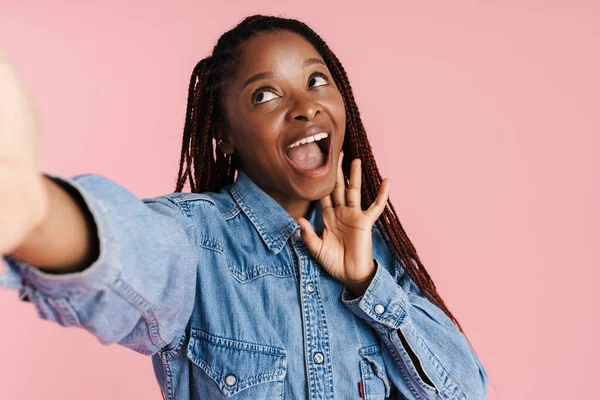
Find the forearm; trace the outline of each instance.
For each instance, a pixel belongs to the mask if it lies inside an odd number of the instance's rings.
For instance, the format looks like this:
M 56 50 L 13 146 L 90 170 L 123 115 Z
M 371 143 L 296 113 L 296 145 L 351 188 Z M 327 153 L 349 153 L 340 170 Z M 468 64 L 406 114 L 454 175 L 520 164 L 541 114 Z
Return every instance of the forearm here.
M 47 254 L 41 264 L 53 258 L 59 263 L 78 263 L 77 257 L 70 261 L 63 255 L 77 252 L 85 259 L 85 245 L 78 240 L 85 236 L 84 224 L 74 205 L 68 197 L 72 194 L 76 205 L 79 198 L 84 216 L 88 213 L 93 231 L 91 236 L 100 243 L 99 253 L 84 272 L 55 274 L 42 271 L 14 255 L 3 258 L 7 267 L 4 274 L 0 274 L 0 288 L 18 289 L 36 308 L 41 318 L 64 325 L 83 328 L 97 337 L 102 344 L 121 344 L 145 355 L 152 355 L 181 336 L 193 310 L 200 251 L 197 239 L 199 231 L 197 222 L 179 204 L 180 193 L 140 200 L 124 187 L 100 175 L 86 174 L 70 178 L 46 174 L 57 187 L 50 186 L 52 214 L 45 223 L 29 241 L 43 251 L 52 246 L 58 254 Z M 219 210 L 209 202 L 198 212 L 210 221 L 220 215 Z M 50 236 L 62 236 L 59 242 L 47 238 L 44 231 L 49 232 Z M 63 232 L 67 225 L 74 231 Z M 25 252 L 24 246 L 18 252 Z
M 81 271 L 91 264 L 98 257 L 97 238 L 95 238 L 93 223 L 92 219 L 87 217 L 87 210 L 80 206 L 74 195 L 68 192 L 53 180 L 45 176 L 44 184 L 49 200 L 49 208 L 45 218 L 27 237 L 16 250 L 9 255 L 32 265 L 45 272 L 52 273 L 65 273 Z

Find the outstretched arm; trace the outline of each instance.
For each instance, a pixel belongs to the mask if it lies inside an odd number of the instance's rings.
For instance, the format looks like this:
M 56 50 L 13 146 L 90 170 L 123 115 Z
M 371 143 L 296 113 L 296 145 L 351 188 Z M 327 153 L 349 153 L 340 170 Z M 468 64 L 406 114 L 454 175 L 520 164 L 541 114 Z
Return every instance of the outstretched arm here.
M 198 259 L 196 240 L 198 227 L 180 207 L 182 193 L 141 200 L 116 183 L 97 175 L 84 175 L 70 179 L 42 174 L 39 169 L 40 119 L 36 108 L 14 66 L 0 48 L 0 257 L 0 287 L 20 290 L 21 299 L 32 302 L 41 317 L 63 325 L 81 327 L 93 334 L 104 344 L 118 343 L 144 354 L 152 354 L 181 337 L 193 309 Z

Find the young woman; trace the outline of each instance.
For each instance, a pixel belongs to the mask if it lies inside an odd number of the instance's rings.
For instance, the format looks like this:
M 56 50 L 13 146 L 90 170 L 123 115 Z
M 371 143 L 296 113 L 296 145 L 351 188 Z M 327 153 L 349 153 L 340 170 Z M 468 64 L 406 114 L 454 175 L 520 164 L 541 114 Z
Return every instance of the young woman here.
M 116 343 L 151 356 L 157 379 L 166 399 L 486 399 L 488 375 L 457 322 L 442 301 L 388 199 L 390 181 L 381 179 L 346 75 L 340 61 L 316 33 L 298 20 L 254 15 L 221 36 L 211 55 L 197 63 L 191 78 L 179 174 L 174 193 L 141 201 L 117 184 L 96 174 L 68 178 L 39 173 L 35 156 L 38 128 L 32 109 L 5 61 L 1 78 L 5 98 L 18 105 L 18 118 L 8 118 L 6 108 L 0 111 L 6 165 L 0 164 L 0 210 L 14 209 L 16 213 L 0 215 L 5 234 L 0 239 L 0 249 L 8 266 L 0 280 L 3 287 L 19 289 L 23 299 L 33 303 L 42 318 L 86 329 L 104 344 Z M 188 178 L 192 193 L 181 192 Z

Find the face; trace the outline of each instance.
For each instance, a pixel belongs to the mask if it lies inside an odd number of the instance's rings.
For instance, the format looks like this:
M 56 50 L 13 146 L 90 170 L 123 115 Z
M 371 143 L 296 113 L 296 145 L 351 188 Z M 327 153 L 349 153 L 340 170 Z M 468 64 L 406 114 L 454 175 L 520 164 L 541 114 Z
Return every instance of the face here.
M 224 102 L 227 117 L 224 123 L 223 138 L 227 142 L 220 148 L 227 153 L 237 151 L 249 176 L 266 192 L 283 205 L 298 201 L 317 200 L 331 193 L 335 183 L 337 163 L 344 139 L 346 120 L 343 99 L 322 57 L 312 45 L 300 35 L 289 31 L 259 33 L 243 45 L 241 62 L 236 75 L 225 91 Z M 296 147 L 295 151 L 306 145 L 293 157 L 287 147 L 298 140 L 322 132 L 328 133 L 327 138 Z M 323 155 L 313 159 L 315 164 L 298 163 L 305 168 L 301 168 L 291 160 L 314 156 L 317 142 Z

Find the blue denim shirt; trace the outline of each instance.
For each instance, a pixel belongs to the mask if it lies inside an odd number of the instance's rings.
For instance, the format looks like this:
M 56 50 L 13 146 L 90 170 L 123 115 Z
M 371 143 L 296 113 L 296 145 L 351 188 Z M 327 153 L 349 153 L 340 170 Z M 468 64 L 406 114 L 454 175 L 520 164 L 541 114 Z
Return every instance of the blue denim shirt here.
M 49 174 L 45 175 L 82 197 L 82 207 L 90 212 L 100 249 L 99 258 L 85 271 L 67 274 L 48 274 L 12 257 L 4 256 L 8 268 L 0 277 L 0 286 L 19 290 L 22 299 L 32 303 L 41 318 L 87 330 L 106 345 L 116 343 L 151 357 L 157 380 L 166 399 L 384 399 L 485 399 L 488 391 L 486 371 L 461 332 L 441 310 L 428 301 L 389 251 L 377 226 L 373 228 L 373 256 L 377 274 L 362 297 L 356 298 L 338 281 L 332 278 L 310 255 L 301 238 L 299 225 L 277 202 L 255 184 L 242 169 L 235 182 L 216 193 L 176 193 L 140 200 L 110 179 L 91 174 L 67 178 Z M 314 202 L 308 219 L 319 236 L 324 229 L 319 202 Z M 402 334 L 429 379 L 423 380 L 400 338 Z

